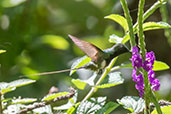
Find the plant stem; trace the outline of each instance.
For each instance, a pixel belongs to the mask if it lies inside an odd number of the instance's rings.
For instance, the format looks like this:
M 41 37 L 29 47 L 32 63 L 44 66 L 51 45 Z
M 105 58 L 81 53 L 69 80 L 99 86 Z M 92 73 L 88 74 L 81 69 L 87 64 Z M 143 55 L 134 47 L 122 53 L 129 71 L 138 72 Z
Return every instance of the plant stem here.
M 139 0 L 138 13 L 138 21 L 137 19 L 138 25 L 138 31 L 139 43 L 141 54 L 143 61 L 145 61 L 145 56 L 146 52 L 145 45 L 143 30 L 143 20 L 144 22 L 143 16 L 144 10 L 143 12 L 145 1 L 146 0 Z M 148 76 L 147 72 L 143 69 L 143 73 L 145 88 L 144 86 L 145 95 L 144 93 L 145 105 L 145 114 L 150 114 L 150 109 L 149 104 L 150 102 L 148 98 L 149 94 L 149 90 L 150 86 L 149 85 Z
M 144 88 L 145 94 L 144 92 L 145 106 L 145 114 L 150 114 L 150 99 L 149 98 L 151 97 L 149 91 L 150 93 L 151 88 L 150 90 L 149 80 L 148 82 L 148 76 L 147 72 L 143 69 L 144 83 L 145 87 Z
M 112 68 L 111 71 L 113 71 L 117 70 L 121 68 L 120 66 L 116 66 Z
M 135 40 L 135 38 L 133 28 L 132 19 L 130 15 L 129 11 L 126 0 L 121 0 L 121 4 L 124 11 L 125 16 L 127 21 L 129 30 L 127 31 L 129 31 L 130 41 L 131 47 L 135 46 L 136 45 Z
M 2 95 L 0 91 L 0 114 L 2 114 L 2 100 L 1 102 Z
M 166 6 L 167 5 L 164 5 L 160 8 L 160 12 L 162 16 L 162 21 L 167 22 L 168 24 L 169 20 L 168 13 Z M 169 45 L 171 46 L 171 33 L 170 29 L 166 29 L 165 28 L 164 33 L 168 40 Z
M 88 93 L 84 98 L 82 101 L 83 102 L 90 98 L 96 91 L 95 87 L 92 87 L 90 91 Z
M 145 1 L 146 0 L 141 0 L 139 1 L 138 14 L 138 29 L 139 43 L 142 57 L 143 61 L 145 61 L 145 57 L 146 53 L 145 44 L 143 30 L 143 23 L 144 19 L 143 19 L 144 17 L 143 16 L 144 10 L 143 12 Z M 144 88 L 145 94 L 144 96 L 146 108 L 145 107 L 145 112 L 146 114 L 150 114 L 150 106 L 149 108 L 150 99 L 148 98 L 152 98 L 151 99 L 155 105 L 157 109 L 158 114 L 162 114 L 160 107 L 157 100 L 154 96 L 155 95 L 151 94 L 151 90 L 150 85 L 148 80 L 148 76 L 147 72 L 143 69 L 144 82 L 145 86 Z
M 151 99 L 155 106 L 158 113 L 158 114 L 162 114 L 162 112 L 160 108 L 160 106 L 157 99 L 153 93 L 154 92 L 150 91 L 151 97 Z
M 140 48 L 142 55 L 141 53 L 143 61 L 145 60 L 145 56 L 146 52 L 144 39 L 143 28 L 143 20 L 144 22 L 143 16 L 144 10 L 143 12 L 145 1 L 146 0 L 141 0 L 139 1 L 139 5 L 138 8 L 139 6 L 138 10 L 139 8 L 138 13 L 138 21 L 137 19 L 138 25 L 138 32 L 139 42 Z
M 118 57 L 116 57 L 112 59 L 110 63 L 105 69 L 103 73 L 96 83 L 95 86 L 99 85 L 104 79 L 110 71 L 113 66 L 115 63 Z M 99 88 L 94 87 L 93 86 L 87 95 L 86 95 L 82 101 L 85 101 L 91 97 L 98 89 Z

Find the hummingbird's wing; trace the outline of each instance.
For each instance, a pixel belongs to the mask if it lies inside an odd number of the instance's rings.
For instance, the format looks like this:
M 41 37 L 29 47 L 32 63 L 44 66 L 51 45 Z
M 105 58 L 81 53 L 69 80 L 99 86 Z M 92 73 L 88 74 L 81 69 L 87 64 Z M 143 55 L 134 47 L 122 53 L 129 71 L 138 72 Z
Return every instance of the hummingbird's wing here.
M 76 45 L 88 56 L 95 62 L 97 63 L 98 62 L 98 58 L 102 55 L 103 51 L 94 45 L 90 43 L 79 39 L 71 35 L 68 35 L 72 40 L 75 44 Z

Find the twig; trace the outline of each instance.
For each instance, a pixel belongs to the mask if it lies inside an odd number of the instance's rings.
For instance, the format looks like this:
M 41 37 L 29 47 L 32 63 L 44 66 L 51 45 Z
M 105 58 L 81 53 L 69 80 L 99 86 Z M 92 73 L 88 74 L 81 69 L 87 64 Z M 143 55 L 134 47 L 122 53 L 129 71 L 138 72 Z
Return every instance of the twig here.
M 70 89 L 70 93 L 66 95 L 60 96 L 50 101 L 46 101 L 38 103 L 33 103 L 35 104 L 31 105 L 24 109 L 19 112 L 19 114 L 23 114 L 29 111 L 32 111 L 34 109 L 46 106 L 47 105 L 48 105 L 61 100 L 65 100 L 70 98 L 74 96 L 75 92 L 74 88 L 70 87 L 72 88 L 68 88 Z
M 160 106 L 166 106 L 171 105 L 171 102 L 163 100 L 161 100 L 158 102 Z M 150 107 L 152 107 L 154 110 L 155 106 L 153 103 L 152 103 L 151 102 Z

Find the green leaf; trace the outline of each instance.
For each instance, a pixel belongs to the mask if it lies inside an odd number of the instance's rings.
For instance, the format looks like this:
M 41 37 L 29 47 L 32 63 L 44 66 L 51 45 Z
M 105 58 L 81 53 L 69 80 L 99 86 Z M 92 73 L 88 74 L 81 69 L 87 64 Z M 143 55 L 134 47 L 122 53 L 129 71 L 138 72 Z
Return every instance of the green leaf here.
M 133 68 L 132 63 L 122 63 L 121 65 L 112 67 L 111 71 L 113 71 L 117 70 L 121 68 Z
M 99 97 L 97 98 L 91 98 L 88 100 L 81 102 L 79 106 L 78 106 L 73 114 L 94 114 L 103 107 L 104 107 L 104 106 L 106 102 L 106 97 Z
M 3 98 L 2 103 L 6 103 L 7 105 L 7 102 L 12 102 L 12 98 L 7 98 L 5 99 L 4 100 Z
M 3 88 L 4 86 L 1 82 L 0 85 L 1 94 L 4 94 L 8 92 L 14 91 L 16 88 L 17 87 L 7 87 Z
M 110 19 L 116 22 L 122 26 L 125 32 L 129 31 L 128 30 L 128 27 L 127 20 L 122 16 L 116 14 L 112 14 L 110 15 L 105 17 L 106 19 Z
M 97 75 L 95 72 L 90 78 L 86 80 L 72 79 L 72 83 L 79 89 L 84 90 L 84 89 L 88 83 L 90 86 L 94 86 L 94 81 L 97 76 Z
M 47 101 L 52 100 L 58 97 L 64 96 L 70 93 L 68 92 L 58 92 L 60 93 L 56 93 L 45 96 L 42 100 L 43 101 Z
M 109 73 L 108 76 L 105 77 L 105 78 L 100 85 L 97 85 L 96 88 L 107 88 L 121 84 L 125 81 L 124 80 L 120 72 L 111 72 L 113 73 Z
M 90 77 L 90 78 L 86 80 L 83 81 L 85 82 L 91 86 L 94 86 L 94 81 L 97 76 L 98 76 L 96 72 L 91 76 Z
M 6 82 L 0 82 L 0 89 L 2 93 L 2 90 L 8 88 L 8 83 Z
M 5 8 L 14 7 L 21 4 L 22 3 L 26 1 L 27 0 L 1 0 L 0 2 L 1 6 Z
M 171 105 L 166 106 L 162 107 L 161 106 L 162 113 L 165 114 L 171 114 Z M 153 110 L 151 114 L 158 114 L 156 110 L 157 109 Z
M 119 104 L 112 102 L 108 102 L 102 109 L 98 110 L 95 114 L 108 114 L 118 107 L 119 105 Z
M 25 103 L 29 103 L 37 101 L 37 99 L 35 98 L 22 98 L 24 99 L 17 98 L 19 99 L 14 99 L 12 100 L 12 104 L 16 104 Z
M 132 112 L 137 113 L 142 112 L 145 107 L 145 104 L 143 99 L 135 96 L 126 96 L 121 99 L 122 100 L 117 99 L 118 103 L 122 105 L 123 105 L 124 108 Z
M 5 53 L 7 51 L 5 50 L 0 50 L 0 54 Z
M 170 68 L 166 63 L 159 61 L 154 61 L 153 70 L 156 71 L 166 70 Z
M 69 45 L 69 42 L 68 44 L 67 39 L 66 41 L 63 37 L 55 35 L 45 35 L 41 37 L 41 41 L 42 43 L 50 45 L 52 48 L 64 50 L 68 49 Z
M 147 22 L 143 24 L 143 30 L 145 31 L 157 29 L 166 29 L 171 28 L 171 26 L 168 24 L 164 22 Z M 129 34 L 127 33 L 124 37 L 121 43 L 125 44 L 130 38 Z M 134 34 L 138 33 L 137 32 L 137 28 L 133 28 L 134 30 Z
M 121 43 L 125 44 L 130 38 L 129 34 L 127 33 L 124 37 Z M 134 34 L 135 34 L 135 33 L 134 32 Z
M 133 68 L 132 63 L 124 63 L 120 65 L 120 68 Z
M 84 90 L 84 89 L 87 84 L 87 83 L 78 79 L 72 79 L 72 83 L 79 89 Z
M 23 86 L 36 82 L 36 80 L 26 79 L 21 79 L 13 81 L 8 84 L 8 87 L 19 87 Z
M 123 42 L 121 41 L 124 39 L 114 34 L 112 34 L 111 36 L 110 34 L 109 41 L 111 43 L 115 43 L 115 44 Z
M 143 24 L 143 27 L 144 31 L 152 30 L 157 29 L 166 29 L 171 28 L 171 27 L 168 23 L 164 22 L 147 22 Z
M 13 91 L 18 87 L 30 84 L 35 82 L 35 80 L 25 79 L 18 79 L 20 80 L 16 80 L 9 83 L 3 82 L 0 83 L 0 89 L 2 94 L 4 94 L 8 92 Z
M 79 68 L 80 67 L 90 62 L 91 60 L 92 59 L 86 56 L 84 56 L 78 59 L 72 64 L 71 69 Z M 75 71 L 77 70 L 71 70 L 70 73 L 70 77 Z

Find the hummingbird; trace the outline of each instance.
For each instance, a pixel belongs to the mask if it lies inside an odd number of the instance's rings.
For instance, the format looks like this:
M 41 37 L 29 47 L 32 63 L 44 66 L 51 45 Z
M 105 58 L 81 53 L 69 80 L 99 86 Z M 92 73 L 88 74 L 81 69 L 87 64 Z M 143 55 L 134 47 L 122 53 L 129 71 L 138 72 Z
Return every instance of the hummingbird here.
M 82 68 L 87 69 L 94 71 L 96 71 L 98 73 L 104 69 L 110 62 L 114 57 L 115 59 L 115 57 L 127 52 L 130 52 L 128 48 L 123 44 L 122 43 L 118 43 L 113 46 L 110 48 L 103 50 L 102 50 L 96 46 L 86 41 L 80 39 L 74 36 L 70 35 L 68 35 L 70 39 L 74 42 L 74 44 L 84 52 L 87 56 L 91 58 L 91 62 L 90 62 L 86 64 L 81 67 L 73 69 L 68 69 L 56 71 L 48 72 L 38 73 L 30 75 L 26 75 L 29 76 L 33 76 L 44 75 L 60 73 L 69 71 L 73 70 L 84 69 Z
M 89 69 L 94 71 L 98 71 L 103 69 L 109 64 L 112 59 L 119 55 L 124 53 L 129 52 L 129 50 L 124 44 L 120 43 L 115 44 L 115 45 L 110 48 L 103 50 L 102 50 L 96 46 L 86 41 L 81 40 L 78 38 L 74 36 L 70 35 L 68 35 L 70 39 L 74 42 L 74 44 L 84 52 L 87 56 L 91 58 L 91 62 L 86 64 L 87 65 L 82 66 L 81 68 Z

